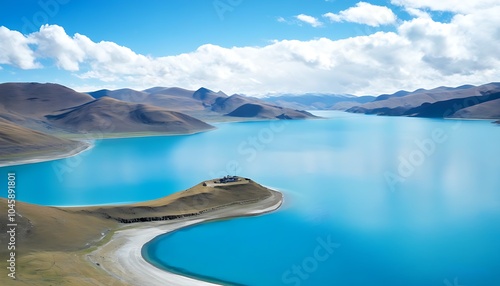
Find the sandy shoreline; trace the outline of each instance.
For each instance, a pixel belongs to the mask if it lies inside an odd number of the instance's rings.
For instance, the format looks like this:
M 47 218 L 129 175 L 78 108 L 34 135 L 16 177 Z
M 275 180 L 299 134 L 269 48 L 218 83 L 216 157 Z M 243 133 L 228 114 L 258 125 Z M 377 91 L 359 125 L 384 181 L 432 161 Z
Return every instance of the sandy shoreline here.
M 132 285 L 169 285 L 173 286 L 202 285 L 218 285 L 171 273 L 156 267 L 151 264 L 144 259 L 141 252 L 143 246 L 157 236 L 188 226 L 213 220 L 236 217 L 257 215 L 273 211 L 279 208 L 283 202 L 283 198 L 281 193 L 273 191 L 273 195 L 266 199 L 255 203 L 240 205 L 235 205 L 205 213 L 196 217 L 180 219 L 173 221 L 168 221 L 141 223 L 135 223 L 127 226 L 115 232 L 109 242 L 99 247 L 94 251 L 86 255 L 86 259 L 96 267 L 102 269 L 115 278 L 120 281 Z

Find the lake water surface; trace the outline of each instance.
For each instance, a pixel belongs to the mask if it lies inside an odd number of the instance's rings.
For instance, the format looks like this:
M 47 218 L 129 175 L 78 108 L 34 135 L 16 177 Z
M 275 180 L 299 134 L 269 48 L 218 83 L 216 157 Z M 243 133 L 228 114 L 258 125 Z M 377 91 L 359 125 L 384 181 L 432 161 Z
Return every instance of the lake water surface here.
M 95 148 L 76 157 L 49 162 L 1 168 L 3 172 L 17 172 L 18 200 L 47 205 L 89 205 L 143 201 L 158 198 L 190 187 L 204 180 L 228 174 L 245 176 L 285 193 L 285 204 L 279 211 L 262 216 L 209 223 L 191 227 L 157 238 L 143 249 L 145 256 L 157 265 L 203 278 L 247 285 L 500 285 L 500 128 L 486 121 L 465 121 L 369 116 L 335 112 L 322 112 L 329 120 L 229 123 L 217 124 L 217 130 L 195 135 L 105 140 L 98 142 Z

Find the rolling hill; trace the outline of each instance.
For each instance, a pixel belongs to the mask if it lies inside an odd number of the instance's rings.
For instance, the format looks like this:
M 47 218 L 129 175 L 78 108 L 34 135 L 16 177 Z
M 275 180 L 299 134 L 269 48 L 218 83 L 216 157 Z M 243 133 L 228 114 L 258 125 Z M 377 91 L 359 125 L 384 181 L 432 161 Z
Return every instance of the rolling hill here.
M 4 119 L 0 119 L 0 164 L 13 160 L 18 159 L 18 157 L 28 153 L 30 154 L 32 158 L 38 158 L 41 156 L 46 156 L 52 153 L 67 152 L 82 150 L 88 146 L 86 143 L 60 138 L 21 126 L 8 121 Z
M 64 111 L 65 109 L 92 101 L 94 98 L 86 94 L 77 92 L 61 85 L 48 83 L 44 84 L 40 83 L 4 83 L 0 85 L 0 117 L 11 122 L 39 131 L 52 133 L 61 131 L 55 129 L 46 122 L 44 116 L 48 114 L 56 114 Z
M 467 97 L 465 98 L 458 98 L 440 101 L 432 103 L 425 103 L 418 107 L 412 108 L 404 112 L 403 115 L 408 116 L 438 118 L 463 118 L 486 119 L 495 119 L 500 118 L 500 92 L 494 93 L 485 93 L 484 95 Z
M 4 83 L 0 85 L 0 105 L 9 112 L 23 117 L 40 118 L 47 114 L 59 112 L 64 109 L 92 101 L 94 98 L 86 94 L 77 92 L 61 85 L 48 83 L 44 84 L 38 83 Z
M 178 88 L 156 87 L 142 91 L 138 91 L 131 89 L 107 90 L 101 90 L 87 93 L 97 99 L 104 96 L 128 102 L 149 104 L 168 109 L 182 112 L 198 110 L 204 110 L 203 102 L 195 98 L 194 97 L 194 91 Z
M 133 89 L 123 88 L 125 89 L 111 90 L 105 89 L 96 91 L 94 92 L 89 92 L 88 94 L 92 96 L 93 98 L 98 99 L 105 96 L 113 98 L 120 100 L 132 102 L 141 102 L 147 97 L 148 93 L 134 90 Z
M 461 109 L 454 113 L 451 117 L 456 118 L 467 118 L 490 119 L 500 119 L 500 98 L 492 100 L 482 103 Z
M 107 97 L 102 97 L 88 103 L 74 107 L 63 113 L 56 115 L 46 115 L 47 120 L 53 125 L 60 128 L 74 133 L 99 132 L 106 134 L 113 133 L 136 132 L 184 133 L 190 133 L 212 129 L 212 126 L 199 120 L 184 114 L 149 105 L 126 102 Z
M 475 104 L 487 101 L 487 96 L 496 92 L 500 92 L 500 83 L 490 83 L 479 86 L 466 85 L 455 88 L 445 87 L 440 87 L 430 90 L 420 89 L 410 93 L 404 92 L 399 92 L 399 96 L 395 94 L 391 96 L 383 95 L 379 97 L 374 101 L 350 108 L 347 112 L 384 115 L 397 116 L 407 116 L 409 115 L 425 117 L 430 116 L 435 117 L 441 114 L 441 117 L 446 117 L 458 111 L 457 107 L 452 113 L 444 114 L 450 108 L 449 103 L 456 104 L 461 100 L 463 108 L 468 107 L 472 103 L 464 104 L 469 100 L 476 97 L 478 99 L 485 96 L 486 97 Z M 480 116 L 477 114 L 467 113 L 471 116 Z M 462 116 L 467 116 L 465 112 Z
M 105 96 L 133 103 L 142 103 L 164 108 L 169 110 L 182 112 L 200 119 L 225 120 L 229 118 L 239 119 L 244 118 L 249 119 L 253 118 L 258 119 L 296 119 L 315 118 L 312 114 L 306 112 L 280 106 L 280 105 L 262 100 L 254 97 L 250 97 L 236 94 L 229 96 L 222 91 L 216 92 L 203 87 L 195 91 L 188 90 L 174 87 L 155 87 L 141 91 L 137 91 L 129 89 L 111 90 L 102 90 L 88 93 L 96 98 L 101 98 Z M 255 112 L 257 109 L 253 105 L 260 106 L 260 112 Z M 248 104 L 252 104 L 252 106 L 245 106 Z
M 62 134 L 66 135 L 86 133 L 100 134 L 107 137 L 144 135 L 181 134 L 190 133 L 212 129 L 211 125 L 182 113 L 170 111 L 163 108 L 144 104 L 132 103 L 110 98 L 106 94 L 115 92 L 103 90 L 94 95 L 99 99 L 56 84 L 23 83 L 5 83 L 0 85 L 0 162 L 11 162 L 30 159 L 51 159 L 76 153 L 87 147 L 86 143 L 60 138 Z M 115 93 L 126 99 L 137 98 L 142 94 L 134 91 L 125 89 Z
M 230 117 L 250 118 L 271 119 L 280 119 L 282 120 L 316 118 L 317 117 L 305 111 L 297 110 L 276 105 L 269 103 L 257 98 L 241 96 L 242 95 L 233 95 L 226 98 L 217 98 L 215 102 L 211 107 L 212 111 L 218 112 Z
M 227 116 L 240 117 L 247 117 L 267 119 L 303 119 L 316 117 L 311 114 L 305 111 L 301 111 L 275 106 L 263 104 L 247 103 L 240 106 L 231 112 L 227 114 Z

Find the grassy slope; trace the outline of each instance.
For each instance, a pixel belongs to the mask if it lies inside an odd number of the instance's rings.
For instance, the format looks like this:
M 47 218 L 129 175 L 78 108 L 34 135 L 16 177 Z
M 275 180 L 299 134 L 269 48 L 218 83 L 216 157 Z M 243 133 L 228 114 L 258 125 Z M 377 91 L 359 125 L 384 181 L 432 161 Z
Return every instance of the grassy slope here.
M 86 213 L 105 218 L 111 218 L 119 221 L 130 222 L 130 220 L 157 220 L 165 217 L 171 219 L 177 216 L 190 216 L 232 204 L 245 203 L 264 199 L 270 196 L 269 190 L 249 180 L 247 184 L 210 188 L 199 184 L 187 190 L 166 197 L 161 199 L 137 204 L 121 206 L 106 207 L 76 208 L 71 211 L 79 213 Z
M 37 156 L 60 152 L 67 152 L 87 145 L 84 143 L 60 138 L 27 128 L 21 126 L 0 118 L 0 163 L 7 160 L 13 160 L 28 157 L 37 157 Z
M 101 219 L 86 215 L 70 213 L 61 209 L 17 202 L 17 211 L 22 217 L 16 216 L 18 226 L 16 230 L 17 238 L 16 242 L 17 280 L 13 281 L 7 275 L 7 270 L 4 266 L 0 268 L 0 285 L 100 285 L 95 281 L 101 281 L 102 285 L 113 285 L 113 280 L 96 270 L 94 266 L 87 263 L 79 252 L 102 238 L 102 234 L 118 226 L 118 223 L 110 220 Z M 6 217 L 2 216 L 0 228 L 0 255 L 3 259 L 8 257 L 6 246 L 7 242 L 6 231 Z M 6 199 L 0 199 L 0 209 L 7 210 Z

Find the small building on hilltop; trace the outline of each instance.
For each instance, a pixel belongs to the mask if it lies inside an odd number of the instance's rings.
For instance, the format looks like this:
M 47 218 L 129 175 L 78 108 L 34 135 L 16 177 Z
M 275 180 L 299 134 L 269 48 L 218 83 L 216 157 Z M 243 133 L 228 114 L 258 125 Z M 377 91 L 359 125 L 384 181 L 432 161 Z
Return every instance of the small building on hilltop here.
M 223 177 L 222 178 L 209 181 L 204 181 L 203 186 L 213 187 L 217 186 L 228 185 L 240 184 L 244 184 L 249 182 L 249 179 L 245 178 L 241 178 L 237 176 L 232 176 L 228 175 Z

